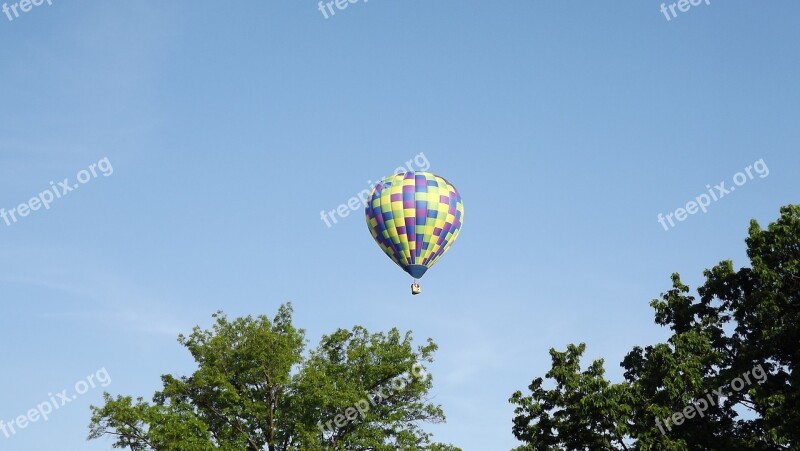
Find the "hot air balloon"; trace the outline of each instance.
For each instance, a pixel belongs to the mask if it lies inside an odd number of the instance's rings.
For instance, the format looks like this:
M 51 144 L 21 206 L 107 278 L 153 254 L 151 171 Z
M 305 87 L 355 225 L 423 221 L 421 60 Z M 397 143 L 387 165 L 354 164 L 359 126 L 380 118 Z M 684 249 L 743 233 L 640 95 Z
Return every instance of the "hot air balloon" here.
M 365 209 L 367 225 L 374 239 L 386 255 L 413 278 L 412 294 L 418 294 L 422 291 L 417 281 L 436 263 L 455 241 L 459 234 L 464 214 L 463 203 L 457 189 L 445 179 L 430 172 L 406 172 L 389 176 L 377 184 L 372 190 Z

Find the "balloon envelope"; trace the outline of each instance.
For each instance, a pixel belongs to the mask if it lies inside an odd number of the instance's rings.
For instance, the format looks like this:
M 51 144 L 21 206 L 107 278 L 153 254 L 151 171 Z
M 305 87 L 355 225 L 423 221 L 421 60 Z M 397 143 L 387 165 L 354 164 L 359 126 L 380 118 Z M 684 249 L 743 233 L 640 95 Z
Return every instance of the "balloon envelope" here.
M 406 172 L 388 177 L 376 185 L 370 195 L 365 210 L 367 224 L 372 236 L 384 252 L 401 268 L 415 278 L 421 278 L 429 268 L 435 264 L 454 242 L 459 234 L 464 214 L 463 203 L 457 189 L 445 179 L 429 172 Z

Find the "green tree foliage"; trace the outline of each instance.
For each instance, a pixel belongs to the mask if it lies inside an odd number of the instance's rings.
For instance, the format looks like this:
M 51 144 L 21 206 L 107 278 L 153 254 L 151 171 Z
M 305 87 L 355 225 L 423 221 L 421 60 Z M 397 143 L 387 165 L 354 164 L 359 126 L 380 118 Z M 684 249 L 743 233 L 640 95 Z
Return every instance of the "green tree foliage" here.
M 800 446 L 800 374 L 796 371 L 800 356 L 800 205 L 781 207 L 781 217 L 764 230 L 753 220 L 746 241 L 751 267 L 735 270 L 731 261 L 724 261 L 704 272 L 705 282 L 697 291 L 699 297 L 689 296 L 690 288 L 682 283 L 678 274 L 672 275 L 672 289 L 651 302 L 657 324 L 671 328 L 672 334 L 667 342 L 645 347 L 634 347 L 621 364 L 625 371 L 625 381 L 614 384 L 605 379 L 602 360 L 593 362 L 587 370 L 581 372 L 580 359 L 586 347 L 570 345 L 564 354 L 551 349 L 552 367 L 545 377 L 554 381 L 554 388 L 546 389 L 542 377 L 532 381 L 529 394 L 515 392 L 509 401 L 516 406 L 512 433 L 525 444 L 517 450 L 772 450 L 793 449 Z M 731 382 L 745 374 L 752 375 L 757 367 L 764 370 L 764 377 L 757 382 L 754 378 L 737 391 Z M 681 424 L 664 422 L 677 413 L 683 413 Z M 699 416 L 697 407 L 710 399 L 715 399 Z
M 231 451 L 408 450 L 459 451 L 455 447 L 431 442 L 431 436 L 419 427 L 424 422 L 443 422 L 445 418 L 441 408 L 425 401 L 433 381 L 421 362 L 431 362 L 437 346 L 431 341 L 414 349 L 410 332 L 403 335 L 394 328 L 386 334 L 371 334 L 362 327 L 337 331 L 323 339 L 306 357 L 304 331 L 293 326 L 291 305 L 283 305 L 273 320 L 265 316 L 238 318 L 232 321 L 221 313 L 214 315 L 216 322 L 211 331 L 196 327 L 188 337 L 181 335 L 178 340 L 193 356 L 199 368 L 189 377 L 162 376 L 163 389 L 155 393 L 151 402 L 126 396 L 113 397 L 106 393 L 104 406 L 93 407 L 89 439 L 111 436 L 115 447 L 139 451 Z

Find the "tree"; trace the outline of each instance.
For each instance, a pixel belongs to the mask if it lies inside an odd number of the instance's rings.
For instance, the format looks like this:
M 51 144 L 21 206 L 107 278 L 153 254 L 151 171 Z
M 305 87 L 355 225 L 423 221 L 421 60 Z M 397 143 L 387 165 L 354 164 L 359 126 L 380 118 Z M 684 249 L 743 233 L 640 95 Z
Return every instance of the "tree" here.
M 650 304 L 655 309 L 655 323 L 671 328 L 672 334 L 666 343 L 633 348 L 620 365 L 625 369 L 624 382 L 614 384 L 605 379 L 602 360 L 596 361 L 582 373 L 579 362 L 586 345 L 570 345 L 564 354 L 551 349 L 552 368 L 545 376 L 555 381 L 555 388 L 545 390 L 542 378 L 533 379 L 528 396 L 518 390 L 509 401 L 516 406 L 512 432 L 524 445 L 517 450 L 561 449 L 650 450 L 783 450 L 800 446 L 800 375 L 796 370 L 800 356 L 800 205 L 781 207 L 781 217 L 764 230 L 753 219 L 746 242 L 751 267 L 735 270 L 731 261 L 726 260 L 704 272 L 705 283 L 697 290 L 699 297 L 689 296 L 690 288 L 682 283 L 679 274 L 672 274 L 672 288 Z
M 273 321 L 266 316 L 239 318 L 231 321 L 221 312 L 214 315 L 216 322 L 212 331 L 195 327 L 189 336 L 179 336 L 180 344 L 188 348 L 199 368 L 189 377 L 162 376 L 163 389 L 155 393 L 152 402 L 104 393 L 104 406 L 92 408 L 89 440 L 111 435 L 115 439 L 114 447 L 140 451 L 216 451 L 397 450 L 459 451 L 455 447 L 430 442 L 431 436 L 421 429 L 420 423 L 445 421 L 441 407 L 428 403 L 424 398 L 433 384 L 421 362 L 430 361 L 437 347 L 431 340 L 414 350 L 411 332 L 401 335 L 397 329 L 384 333 L 371 334 L 365 329 L 339 330 L 323 338 L 318 347 L 305 357 L 304 331 L 293 326 L 291 304 L 281 306 Z

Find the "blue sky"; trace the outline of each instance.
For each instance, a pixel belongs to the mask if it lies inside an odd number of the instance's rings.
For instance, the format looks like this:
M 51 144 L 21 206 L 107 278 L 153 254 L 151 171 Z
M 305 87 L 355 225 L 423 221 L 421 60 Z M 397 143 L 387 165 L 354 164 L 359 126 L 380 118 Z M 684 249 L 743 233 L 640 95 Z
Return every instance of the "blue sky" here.
M 634 346 L 662 341 L 668 333 L 654 325 L 649 301 L 669 288 L 672 271 L 695 287 L 702 270 L 725 258 L 746 266 L 744 240 L 751 217 L 765 225 L 777 217 L 779 206 L 798 201 L 800 73 L 798 58 L 800 3 L 788 0 L 768 3 L 710 1 L 666 21 L 658 1 L 554 2 L 369 1 L 356 3 L 326 20 L 313 1 L 225 2 L 67 2 L 54 0 L 9 21 L 0 14 L 0 80 L 0 207 L 8 210 L 107 157 L 114 174 L 93 178 L 79 189 L 9 226 L 0 221 L 0 341 L 4 352 L 0 377 L 0 420 L 9 421 L 104 367 L 112 379 L 7 440 L 0 432 L 0 448 L 15 450 L 67 449 L 109 450 L 110 440 L 85 443 L 90 405 L 99 403 L 102 391 L 150 397 L 163 373 L 189 374 L 195 366 L 175 337 L 195 325 L 208 326 L 219 308 L 231 315 L 274 314 L 279 305 L 290 300 L 311 344 L 339 327 L 412 330 L 420 343 L 431 336 L 440 346 L 434 365 L 434 400 L 443 406 L 449 422 L 429 428 L 439 441 L 452 442 L 467 451 L 504 450 L 512 448 L 510 395 L 550 369 L 548 348 L 586 341 L 586 361 L 603 356 L 611 380 L 621 380 L 619 361 Z M 358 211 L 329 229 L 319 217 L 422 151 L 433 170 L 460 189 L 466 212 L 461 237 L 423 280 L 424 295 L 411 298 L 407 278 L 374 244 Z M 762 158 L 769 170 L 666 232 L 656 220 L 698 196 Z

